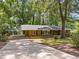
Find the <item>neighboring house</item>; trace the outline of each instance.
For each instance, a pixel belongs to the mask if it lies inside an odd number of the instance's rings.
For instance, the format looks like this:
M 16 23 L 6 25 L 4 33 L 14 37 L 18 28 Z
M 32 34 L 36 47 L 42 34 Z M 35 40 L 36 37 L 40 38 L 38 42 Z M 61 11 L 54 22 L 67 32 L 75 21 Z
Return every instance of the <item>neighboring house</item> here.
M 61 27 L 59 26 L 54 26 L 42 25 L 21 25 L 21 30 L 22 30 L 24 35 L 29 37 L 34 36 L 48 36 L 61 35 Z M 67 29 L 66 27 L 65 31 L 65 35 L 68 36 L 70 35 L 70 29 Z

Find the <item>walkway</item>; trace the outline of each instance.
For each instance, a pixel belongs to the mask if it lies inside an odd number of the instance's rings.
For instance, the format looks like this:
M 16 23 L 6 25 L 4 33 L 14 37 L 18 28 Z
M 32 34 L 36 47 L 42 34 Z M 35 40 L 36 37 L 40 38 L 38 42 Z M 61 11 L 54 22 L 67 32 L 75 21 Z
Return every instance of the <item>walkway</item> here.
M 24 39 L 20 40 L 13 40 L 8 43 L 5 47 L 0 50 L 0 59 L 79 59 L 73 56 L 60 51 L 50 47 L 44 45 L 38 44 L 34 42 L 27 40 L 22 40 Z

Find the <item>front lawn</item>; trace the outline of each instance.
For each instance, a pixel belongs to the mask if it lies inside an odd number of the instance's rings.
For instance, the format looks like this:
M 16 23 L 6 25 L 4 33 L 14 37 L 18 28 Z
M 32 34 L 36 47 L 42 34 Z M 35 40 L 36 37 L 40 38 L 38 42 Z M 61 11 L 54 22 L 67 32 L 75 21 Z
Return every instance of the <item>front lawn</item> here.
M 36 42 L 49 46 L 62 51 L 70 54 L 75 56 L 79 57 L 79 48 L 75 48 L 73 42 L 74 41 L 70 38 L 60 39 L 51 38 L 48 38 L 44 39 L 33 39 L 34 42 Z

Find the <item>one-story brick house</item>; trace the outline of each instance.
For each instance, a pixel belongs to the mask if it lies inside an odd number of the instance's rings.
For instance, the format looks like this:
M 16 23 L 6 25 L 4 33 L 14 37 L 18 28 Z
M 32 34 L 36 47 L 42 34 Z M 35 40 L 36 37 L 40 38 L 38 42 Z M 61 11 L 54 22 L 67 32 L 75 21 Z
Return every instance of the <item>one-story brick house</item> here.
M 54 26 L 42 25 L 21 25 L 21 30 L 22 30 L 24 35 L 29 37 L 34 36 L 48 36 L 61 35 L 61 28 L 62 30 L 61 26 Z M 65 31 L 65 35 L 68 36 L 70 35 L 70 29 L 67 29 L 66 27 Z

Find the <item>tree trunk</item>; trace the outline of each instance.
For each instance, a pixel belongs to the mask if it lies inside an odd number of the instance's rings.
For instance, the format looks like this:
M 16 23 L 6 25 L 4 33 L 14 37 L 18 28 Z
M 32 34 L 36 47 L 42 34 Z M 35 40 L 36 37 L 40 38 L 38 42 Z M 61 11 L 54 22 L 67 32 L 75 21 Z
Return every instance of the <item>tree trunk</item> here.
M 62 37 L 60 38 L 65 38 L 65 23 L 67 19 L 67 13 L 68 9 L 67 4 L 68 6 L 68 0 L 65 0 L 65 3 L 64 8 L 65 6 L 64 13 L 62 23 Z M 62 12 L 63 12 L 63 11 L 62 10 Z
M 33 12 L 32 17 L 32 23 L 34 26 L 35 22 L 35 17 Z
M 63 19 L 62 22 L 62 29 L 61 34 L 61 38 L 65 38 L 65 19 Z
M 39 16 L 38 15 L 39 25 L 41 25 L 41 12 L 39 11 L 38 10 Z
M 58 0 L 59 6 L 60 15 L 62 24 L 61 36 L 61 38 L 65 38 L 65 19 L 63 13 L 63 11 L 61 5 L 60 0 Z
M 25 24 L 26 23 L 25 14 L 25 4 L 26 0 L 22 0 L 22 4 L 21 15 L 21 24 Z

